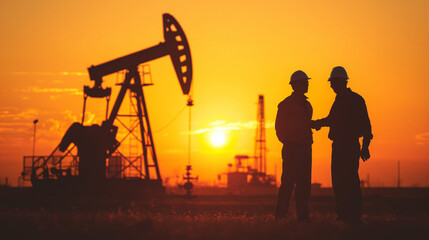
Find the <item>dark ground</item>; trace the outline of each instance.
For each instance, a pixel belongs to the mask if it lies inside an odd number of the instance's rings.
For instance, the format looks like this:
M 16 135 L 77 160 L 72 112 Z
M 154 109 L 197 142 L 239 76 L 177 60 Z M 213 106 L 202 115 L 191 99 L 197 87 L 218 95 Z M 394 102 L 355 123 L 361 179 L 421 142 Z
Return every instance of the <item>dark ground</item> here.
M 21 191 L 0 189 L 0 239 L 429 239 L 429 195 L 426 190 L 408 195 L 406 191 L 395 194 L 380 194 L 374 193 L 364 196 L 363 219 L 364 224 L 357 228 L 337 221 L 334 212 L 335 203 L 332 195 L 313 196 L 310 203 L 311 219 L 309 223 L 297 222 L 294 216 L 294 201 L 291 216 L 281 221 L 275 221 L 273 215 L 276 202 L 276 196 L 200 196 L 192 200 L 186 200 L 179 196 L 168 196 L 162 199 L 150 199 L 142 200 L 93 198 L 55 197 L 39 196 Z

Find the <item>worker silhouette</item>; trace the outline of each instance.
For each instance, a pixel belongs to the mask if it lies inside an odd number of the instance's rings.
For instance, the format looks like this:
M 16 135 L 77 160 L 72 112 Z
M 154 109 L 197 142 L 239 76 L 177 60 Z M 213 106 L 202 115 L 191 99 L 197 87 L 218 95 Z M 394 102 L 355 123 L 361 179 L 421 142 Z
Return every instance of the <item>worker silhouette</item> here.
M 311 187 L 312 142 L 313 144 L 311 125 L 311 121 L 313 110 L 305 94 L 308 90 L 308 76 L 302 71 L 297 71 L 292 74 L 290 81 L 293 91 L 291 95 L 279 103 L 275 126 L 277 137 L 283 144 L 282 152 L 283 164 L 283 170 L 281 178 L 281 185 L 279 189 L 277 207 L 275 215 L 276 220 L 283 218 L 287 215 L 289 207 L 289 201 L 295 186 L 296 213 L 298 221 L 305 221 L 309 220 L 308 201 L 310 197 Z
M 330 127 L 329 138 L 333 141 L 332 146 L 332 157 L 331 170 L 332 184 L 335 195 L 338 219 L 351 224 L 361 224 L 361 209 L 362 201 L 359 176 L 358 171 L 360 157 L 364 162 L 370 158 L 369 147 L 370 142 L 373 137 L 369 118 L 366 105 L 364 99 L 358 94 L 352 91 L 347 85 L 349 79 L 346 71 L 343 67 L 339 66 L 333 68 L 329 81 L 333 90 L 336 94 L 335 100 L 327 117 L 313 122 L 313 127 L 317 130 L 324 126 Z M 363 135 L 363 145 L 361 149 L 359 140 Z

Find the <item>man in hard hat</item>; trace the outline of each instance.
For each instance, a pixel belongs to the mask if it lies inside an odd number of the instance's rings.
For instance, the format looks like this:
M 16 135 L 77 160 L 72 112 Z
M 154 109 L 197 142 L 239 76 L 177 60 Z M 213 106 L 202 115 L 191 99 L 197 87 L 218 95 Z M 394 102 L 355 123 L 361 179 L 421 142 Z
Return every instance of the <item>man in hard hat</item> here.
M 332 184 L 335 195 L 336 203 L 336 211 L 338 215 L 338 219 L 352 224 L 361 224 L 361 207 L 362 201 L 359 176 L 358 171 L 360 157 L 365 162 L 370 158 L 369 147 L 371 139 L 373 138 L 370 121 L 364 99 L 358 94 L 352 91 L 347 85 L 349 79 L 346 71 L 343 67 L 339 66 L 333 68 L 329 81 L 333 90 L 336 94 L 336 97 L 329 114 L 326 118 L 314 121 L 313 126 L 317 130 L 324 126 L 330 127 L 329 138 L 333 141 L 332 146 L 332 157 L 331 170 Z M 359 140 L 363 136 L 363 143 L 361 148 Z
M 275 126 L 277 137 L 283 144 L 282 152 L 283 164 L 283 170 L 281 180 L 281 185 L 279 189 L 277 207 L 275 217 L 279 219 L 283 218 L 287 215 L 289 207 L 289 202 L 292 192 L 295 186 L 296 211 L 298 221 L 305 221 L 309 220 L 308 200 L 310 198 L 311 184 L 312 144 L 313 142 L 311 126 L 311 120 L 313 111 L 312 107 L 305 94 L 308 90 L 309 82 L 308 84 L 309 77 L 302 71 L 297 71 L 292 74 L 290 81 L 293 91 L 291 95 L 279 103 Z

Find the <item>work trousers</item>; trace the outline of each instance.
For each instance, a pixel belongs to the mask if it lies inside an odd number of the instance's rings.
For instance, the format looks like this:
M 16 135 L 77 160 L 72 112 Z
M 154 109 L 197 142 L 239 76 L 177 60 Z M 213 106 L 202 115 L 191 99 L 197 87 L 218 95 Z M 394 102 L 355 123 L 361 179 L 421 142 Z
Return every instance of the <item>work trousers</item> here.
M 358 139 L 353 140 L 341 141 L 334 141 L 332 145 L 332 157 L 331 170 L 332 184 L 335 195 L 336 203 L 336 211 L 339 219 L 351 222 L 360 222 L 361 214 L 362 197 L 361 194 L 359 174 L 358 174 L 360 154 L 360 144 Z
M 279 189 L 276 214 L 276 218 L 284 217 L 288 213 L 290 197 L 295 187 L 296 212 L 298 220 L 308 220 L 309 216 L 308 203 L 311 192 L 311 176 L 312 154 L 312 148 L 311 144 L 285 143 L 282 150 L 283 166 L 283 170 L 281 180 L 281 185 Z

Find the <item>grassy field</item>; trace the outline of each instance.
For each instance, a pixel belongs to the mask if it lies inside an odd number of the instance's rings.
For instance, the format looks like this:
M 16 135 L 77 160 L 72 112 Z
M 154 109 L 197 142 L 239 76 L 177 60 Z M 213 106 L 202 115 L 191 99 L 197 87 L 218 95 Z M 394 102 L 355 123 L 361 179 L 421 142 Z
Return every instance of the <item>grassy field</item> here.
M 273 216 L 276 200 L 275 196 L 246 197 L 242 196 L 200 196 L 192 200 L 185 200 L 178 196 L 169 196 L 163 199 L 138 200 L 55 197 L 56 198 L 38 197 L 6 196 L 2 193 L 0 200 L 0 239 L 429 239 L 429 200 L 426 196 L 416 197 L 405 197 L 366 196 L 364 202 L 363 227 L 353 227 L 337 221 L 334 212 L 335 203 L 332 196 L 313 196 L 310 203 L 311 219 L 309 223 L 297 222 L 294 216 L 294 201 L 290 217 L 281 221 L 275 221 Z

